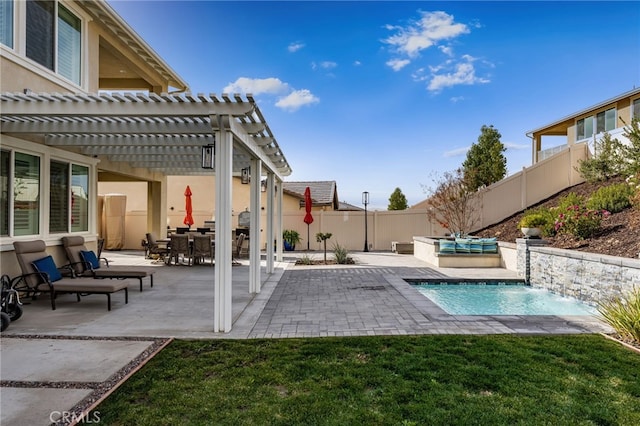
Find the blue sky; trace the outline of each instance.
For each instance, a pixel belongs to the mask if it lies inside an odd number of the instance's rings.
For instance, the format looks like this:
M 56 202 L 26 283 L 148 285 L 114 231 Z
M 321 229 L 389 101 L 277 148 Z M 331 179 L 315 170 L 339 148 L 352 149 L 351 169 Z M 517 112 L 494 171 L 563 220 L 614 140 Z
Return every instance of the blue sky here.
M 361 192 L 370 192 L 370 209 L 386 209 L 391 192 L 398 186 L 412 205 L 426 198 L 424 187 L 432 186 L 436 175 L 456 169 L 464 161 L 468 147 L 478 139 L 482 125 L 493 125 L 502 135 L 509 174 L 531 164 L 530 140 L 524 133 L 640 86 L 640 2 L 531 2 L 343 1 L 230 2 L 210 1 L 108 0 L 114 9 L 189 85 L 192 93 L 252 93 L 294 172 L 286 180 L 336 180 L 340 200 L 361 206 Z

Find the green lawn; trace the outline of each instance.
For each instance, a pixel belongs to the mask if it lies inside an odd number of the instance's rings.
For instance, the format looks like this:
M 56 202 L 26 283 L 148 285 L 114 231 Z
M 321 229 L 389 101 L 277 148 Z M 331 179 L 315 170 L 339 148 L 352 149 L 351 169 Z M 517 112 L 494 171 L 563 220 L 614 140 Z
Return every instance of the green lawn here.
M 98 407 L 102 424 L 131 425 L 501 425 L 640 425 L 640 355 L 598 335 L 546 336 L 448 336 L 405 336 L 296 339 L 174 341 Z

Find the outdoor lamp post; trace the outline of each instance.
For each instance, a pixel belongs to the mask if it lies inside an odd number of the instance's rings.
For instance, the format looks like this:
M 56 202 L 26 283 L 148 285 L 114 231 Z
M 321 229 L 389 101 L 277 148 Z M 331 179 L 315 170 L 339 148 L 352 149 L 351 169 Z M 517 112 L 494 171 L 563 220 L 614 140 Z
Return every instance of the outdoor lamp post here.
M 202 146 L 202 169 L 214 169 L 214 163 L 215 157 L 214 148 L 214 144 L 210 144 Z
M 368 246 L 368 240 L 367 219 L 367 206 L 369 203 L 369 192 L 366 191 L 362 193 L 362 203 L 364 204 L 365 212 L 365 237 L 364 248 L 364 252 L 368 252 L 369 251 Z

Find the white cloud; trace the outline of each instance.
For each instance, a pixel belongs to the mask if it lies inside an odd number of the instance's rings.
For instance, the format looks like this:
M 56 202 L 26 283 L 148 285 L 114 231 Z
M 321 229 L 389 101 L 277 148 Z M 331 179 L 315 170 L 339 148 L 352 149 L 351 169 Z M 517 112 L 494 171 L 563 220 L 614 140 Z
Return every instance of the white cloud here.
M 301 107 L 307 105 L 318 103 L 319 99 L 308 90 L 306 89 L 302 89 L 300 90 L 296 90 L 278 100 L 275 105 L 278 107 L 288 111 L 296 111 Z
M 519 150 L 530 149 L 531 147 L 531 145 L 527 144 L 520 144 L 512 143 L 506 142 L 508 143 L 503 143 L 506 149 L 511 150 Z
M 293 53 L 305 47 L 305 44 L 304 44 L 300 42 L 294 42 L 288 45 L 288 51 Z
M 453 56 L 453 50 L 451 46 L 440 46 L 438 47 L 441 52 L 450 57 Z
M 288 92 L 289 88 L 288 84 L 284 83 L 278 78 L 254 79 L 244 77 L 240 77 L 234 82 L 229 84 L 223 89 L 223 93 L 250 93 L 256 95 L 264 93 L 273 94 L 278 94 Z
M 444 152 L 443 155 L 445 157 L 455 157 L 465 155 L 470 148 L 470 146 L 466 146 L 468 147 L 459 148 Z
M 399 71 L 400 70 L 409 64 L 410 64 L 410 60 L 406 59 L 393 59 L 388 61 L 385 63 L 395 71 Z
M 362 64 L 361 61 L 357 60 L 356 59 L 353 63 L 354 66 L 360 66 Z
M 396 49 L 396 51 L 411 58 L 417 57 L 421 51 L 427 49 L 442 40 L 451 39 L 469 32 L 468 28 L 465 24 L 455 23 L 453 16 L 441 11 L 434 12 L 420 12 L 421 16 L 419 20 L 411 23 L 405 27 L 387 25 L 386 28 L 397 32 L 383 41 Z
M 449 72 L 441 74 L 434 74 L 429 83 L 427 90 L 434 92 L 438 92 L 445 88 L 461 84 L 466 85 L 482 84 L 491 82 L 488 79 L 476 76 L 474 66 L 472 62 L 463 62 L 455 64 L 453 69 Z
M 450 98 L 450 100 L 452 103 L 456 103 L 464 100 L 465 98 L 462 96 L 458 96 Z

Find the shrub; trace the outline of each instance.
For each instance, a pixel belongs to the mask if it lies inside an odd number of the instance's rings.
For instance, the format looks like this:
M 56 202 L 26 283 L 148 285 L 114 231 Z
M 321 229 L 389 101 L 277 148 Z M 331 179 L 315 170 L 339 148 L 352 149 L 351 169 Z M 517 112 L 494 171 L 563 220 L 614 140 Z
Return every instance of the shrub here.
M 632 175 L 627 178 L 626 181 L 630 188 L 631 192 L 630 200 L 632 205 L 637 208 L 640 208 L 640 172 Z
M 310 265 L 314 264 L 314 259 L 307 254 L 305 254 L 295 262 L 297 263 L 295 264 L 306 265 Z
M 619 335 L 624 339 L 634 340 L 640 344 L 640 287 L 634 287 L 630 293 L 620 297 L 616 297 L 598 304 L 598 311 L 603 316 L 605 321 L 614 328 Z
M 523 217 L 519 222 L 518 226 L 521 228 L 542 228 L 546 223 L 546 218 L 542 214 L 535 212 L 529 212 L 531 213 L 526 213 Z
M 619 183 L 600 188 L 592 194 L 586 205 L 588 208 L 596 210 L 606 210 L 612 213 L 617 213 L 631 206 L 630 198 L 632 194 L 632 188 L 627 184 L 623 183 Z
M 349 255 L 348 250 L 343 246 L 337 243 L 333 247 L 333 253 L 337 264 L 352 264 L 354 263 L 353 259 Z
M 563 211 L 561 210 L 555 222 L 555 228 L 556 232 L 569 234 L 579 239 L 584 239 L 592 236 L 600 230 L 602 219 L 608 216 L 609 212 L 605 210 L 594 210 L 586 208 L 584 205 L 573 205 L 568 207 Z

